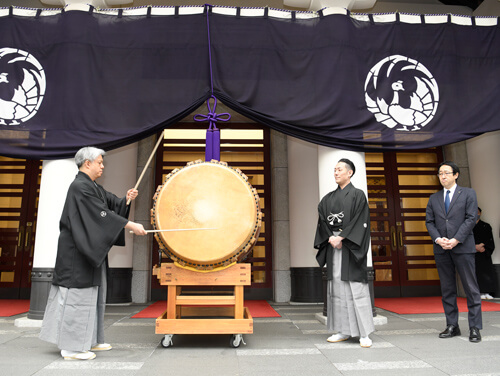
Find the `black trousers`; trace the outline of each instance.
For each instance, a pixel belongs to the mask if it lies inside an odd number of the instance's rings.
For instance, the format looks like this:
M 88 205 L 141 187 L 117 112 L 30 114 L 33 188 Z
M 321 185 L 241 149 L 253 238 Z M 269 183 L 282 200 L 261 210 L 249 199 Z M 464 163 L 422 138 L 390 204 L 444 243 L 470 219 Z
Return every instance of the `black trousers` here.
M 442 254 L 435 254 L 436 266 L 439 274 L 441 287 L 443 308 L 446 316 L 446 325 L 458 325 L 459 313 L 457 302 L 457 289 L 456 272 L 458 272 L 466 294 L 467 299 L 469 328 L 475 327 L 482 330 L 482 318 L 480 293 L 476 277 L 475 268 L 475 253 L 457 254 L 451 251 L 447 251 Z

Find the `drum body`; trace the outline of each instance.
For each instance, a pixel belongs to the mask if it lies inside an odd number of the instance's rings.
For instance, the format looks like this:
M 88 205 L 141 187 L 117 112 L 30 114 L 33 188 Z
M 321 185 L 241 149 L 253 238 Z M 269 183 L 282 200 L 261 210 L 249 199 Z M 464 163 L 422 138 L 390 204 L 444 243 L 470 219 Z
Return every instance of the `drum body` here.
M 151 222 L 155 230 L 179 229 L 208 229 L 206 230 L 156 232 L 155 237 L 162 251 L 181 266 L 200 271 L 208 271 L 219 270 L 244 259 L 254 246 L 259 236 L 262 219 L 257 191 L 250 185 L 247 178 L 240 170 L 229 167 L 225 162 L 214 161 L 208 162 L 196 161 L 188 163 L 185 167 L 173 171 L 167 175 L 163 185 L 158 186 L 154 199 L 154 205 L 151 211 Z

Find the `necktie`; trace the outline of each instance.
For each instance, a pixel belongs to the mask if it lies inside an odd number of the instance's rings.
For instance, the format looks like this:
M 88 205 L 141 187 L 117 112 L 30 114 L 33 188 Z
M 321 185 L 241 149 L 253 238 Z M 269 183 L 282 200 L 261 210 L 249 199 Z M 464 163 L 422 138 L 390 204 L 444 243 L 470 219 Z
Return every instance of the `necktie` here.
M 450 203 L 450 190 L 447 190 L 445 198 L 445 203 L 444 201 L 445 209 L 446 213 L 448 213 L 448 211 Z

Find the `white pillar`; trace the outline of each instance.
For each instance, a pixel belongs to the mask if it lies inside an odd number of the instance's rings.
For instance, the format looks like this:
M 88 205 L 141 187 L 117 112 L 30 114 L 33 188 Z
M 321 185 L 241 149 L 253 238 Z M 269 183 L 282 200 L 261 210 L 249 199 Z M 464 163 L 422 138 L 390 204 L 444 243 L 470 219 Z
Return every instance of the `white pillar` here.
M 64 205 L 69 186 L 74 179 L 78 171 L 73 159 L 67 159 L 63 160 L 47 160 L 43 162 L 37 217 L 36 238 L 34 247 L 33 268 L 54 268 L 57 251 L 57 245 L 59 234 L 59 222 Z
M 316 252 L 313 246 L 317 223 L 317 208 L 319 201 L 318 192 L 318 176 L 317 172 L 318 158 L 317 145 L 291 137 L 287 137 L 288 163 L 289 193 L 290 252 L 290 267 L 319 267 L 315 258 Z
M 362 190 L 367 197 L 367 184 L 365 160 L 365 154 L 361 152 L 354 152 L 320 146 L 318 146 L 318 165 L 319 187 L 319 194 L 320 200 L 328 193 L 336 189 L 337 185 L 334 178 L 334 169 L 339 160 L 345 157 L 354 163 L 356 170 L 355 174 L 351 179 L 352 184 L 357 188 Z M 368 252 L 368 258 L 367 263 L 370 268 L 372 264 L 371 245 Z
M 136 143 L 124 147 L 107 152 L 104 158 L 104 171 L 102 177 L 96 181 L 101 185 L 109 192 L 113 193 L 119 197 L 124 197 L 128 189 L 133 188 L 136 183 L 137 152 L 138 144 Z M 109 253 L 108 261 L 111 268 L 132 268 L 133 250 L 133 246 L 134 236 L 127 231 L 125 234 L 125 246 L 113 246 Z M 129 219 L 134 221 L 134 212 L 135 202 L 132 200 Z M 151 195 L 148 191 L 139 185 L 138 189 L 140 195 Z
M 477 192 L 478 204 L 482 210 L 482 214 L 481 219 L 488 223 L 492 226 L 496 249 L 492 256 L 493 263 L 500 264 L 500 232 L 500 173 L 500 130 L 482 135 L 466 141 L 467 151 L 469 163 L 469 170 L 472 188 Z
M 78 171 L 73 158 L 63 160 L 47 160 L 43 162 L 38 206 L 36 231 L 31 279 L 30 309 L 27 317 L 37 321 L 43 319 L 44 312 L 51 284 L 57 253 L 57 246 L 59 235 L 59 223 L 69 186 L 74 179 Z

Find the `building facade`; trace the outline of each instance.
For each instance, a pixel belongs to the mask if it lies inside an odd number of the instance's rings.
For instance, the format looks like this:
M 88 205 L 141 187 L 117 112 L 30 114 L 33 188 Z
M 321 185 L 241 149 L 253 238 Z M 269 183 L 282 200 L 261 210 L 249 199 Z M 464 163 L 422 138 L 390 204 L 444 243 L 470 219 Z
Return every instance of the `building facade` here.
M 441 160 L 454 160 L 461 168 L 460 184 L 474 188 L 478 194 L 479 205 L 483 208 L 483 219 L 493 226 L 496 244 L 500 244 L 500 170 L 497 163 L 500 158 L 500 132 L 495 132 L 441 148 L 410 153 L 356 153 L 339 150 L 332 150 L 292 138 L 264 127 L 223 106 L 218 111 L 231 113 L 231 123 L 220 125 L 220 129 L 239 129 L 245 123 L 266 131 L 267 138 L 262 140 L 265 175 L 264 181 L 255 180 L 254 184 L 262 187 L 270 201 L 264 204 L 268 216 L 265 220 L 267 242 L 262 238 L 264 253 L 251 256 L 255 265 L 254 282 L 248 296 L 282 302 L 318 302 L 322 300 L 322 276 L 315 260 L 315 251 L 312 246 L 316 224 L 316 206 L 322 196 L 333 188 L 333 161 L 347 155 L 359 164 L 355 184 L 366 191 L 372 211 L 372 264 L 375 296 L 419 296 L 439 294 L 439 286 L 422 216 L 427 197 L 439 188 L 434 169 Z M 55 260 L 59 218 L 66 190 L 77 170 L 71 160 L 43 161 L 38 202 L 22 203 L 24 213 L 19 221 L 3 220 L 14 239 L 9 240 L 16 248 L 14 259 L 15 268 L 3 269 L 0 287 L 11 297 L 31 298 L 30 318 L 41 318 Z M 144 303 L 158 298 L 152 274 L 156 241 L 151 237 L 135 238 L 127 233 L 127 246 L 113 248 L 109 256 L 110 270 L 109 298 L 111 303 Z M 106 171 L 100 182 L 105 188 L 119 195 L 134 185 L 147 163 L 156 142 L 155 136 L 110 152 L 106 157 Z M 440 4 L 376 3 L 370 13 L 384 12 L 455 13 L 467 15 L 500 15 L 500 2 L 485 1 L 474 11 L 466 7 L 450 7 Z M 152 198 L 158 184 L 159 166 L 164 160 L 156 156 L 153 163 L 149 165 L 139 188 L 140 196 L 133 204 L 131 218 L 150 228 Z M 28 176 L 22 190 L 35 186 L 40 173 L 39 164 L 18 175 Z M 180 129 L 201 129 L 193 121 L 193 114 L 207 112 L 203 106 L 179 124 Z M 133 5 L 174 5 L 168 1 L 135 1 Z M 37 1 L 20 1 L 16 6 L 42 7 Z M 3 257 L 12 263 L 12 255 L 4 247 Z M 496 251 L 492 257 L 495 264 L 500 265 L 500 254 Z M 19 162 L 4 159 L 3 165 L 8 166 Z M 229 0 L 225 5 L 245 6 Z M 278 8 L 283 6 L 266 2 L 269 6 Z M 24 196 L 36 197 L 36 191 Z

